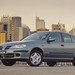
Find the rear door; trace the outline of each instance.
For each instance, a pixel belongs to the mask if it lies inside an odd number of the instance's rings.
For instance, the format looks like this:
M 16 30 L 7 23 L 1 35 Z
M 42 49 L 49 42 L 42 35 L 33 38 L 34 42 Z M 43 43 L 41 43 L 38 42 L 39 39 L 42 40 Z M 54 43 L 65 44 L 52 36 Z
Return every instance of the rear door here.
M 73 42 L 72 41 L 71 35 L 70 35 L 66 33 L 54 32 L 51 34 L 50 35 L 48 38 L 56 39 L 54 40 L 56 41 L 52 41 L 48 43 L 47 44 L 44 49 L 45 53 L 45 58 L 50 59 L 56 59 L 60 60 L 71 59 L 73 58 L 73 54 L 75 50 L 74 51 L 75 47 L 75 46 Z
M 72 40 L 72 36 L 66 33 L 62 33 L 63 41 L 62 45 L 63 44 L 64 45 L 63 50 L 63 57 L 65 58 L 69 58 L 67 59 L 72 58 L 73 58 L 73 56 L 75 49 L 75 45 Z

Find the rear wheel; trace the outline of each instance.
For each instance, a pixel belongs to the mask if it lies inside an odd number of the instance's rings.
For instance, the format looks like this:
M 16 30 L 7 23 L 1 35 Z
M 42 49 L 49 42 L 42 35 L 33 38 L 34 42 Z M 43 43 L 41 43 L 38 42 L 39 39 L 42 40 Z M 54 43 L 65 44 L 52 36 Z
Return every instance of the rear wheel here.
M 48 60 L 47 65 L 52 67 L 56 65 L 56 62 L 49 61 Z
M 36 50 L 34 51 L 32 51 L 30 55 L 28 62 L 27 60 L 28 65 L 33 66 L 39 66 L 42 62 L 42 53 L 40 51 Z
M 11 66 L 15 64 L 17 62 L 13 60 L 1 60 L 4 65 L 7 66 Z

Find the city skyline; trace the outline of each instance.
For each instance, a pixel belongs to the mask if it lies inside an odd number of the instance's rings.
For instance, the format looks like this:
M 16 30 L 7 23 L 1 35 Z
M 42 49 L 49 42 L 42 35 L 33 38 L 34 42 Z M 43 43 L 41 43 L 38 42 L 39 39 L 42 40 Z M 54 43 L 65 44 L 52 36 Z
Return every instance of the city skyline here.
M 75 14 L 74 16 L 75 12 L 75 7 L 74 9 L 75 5 L 75 0 L 0 0 L 0 17 L 4 16 L 2 15 L 15 16 L 21 16 L 22 18 L 22 23 L 26 24 L 31 30 L 32 31 L 34 31 L 36 28 L 36 24 L 35 19 L 36 21 L 36 16 L 38 16 L 42 19 L 44 19 L 46 24 L 45 24 L 47 29 L 48 27 L 51 31 L 51 29 L 50 29 L 52 24 L 57 24 L 59 20 L 61 22 L 59 23 L 65 24 L 65 27 L 67 31 L 70 31 L 73 27 L 74 24 L 75 26 Z

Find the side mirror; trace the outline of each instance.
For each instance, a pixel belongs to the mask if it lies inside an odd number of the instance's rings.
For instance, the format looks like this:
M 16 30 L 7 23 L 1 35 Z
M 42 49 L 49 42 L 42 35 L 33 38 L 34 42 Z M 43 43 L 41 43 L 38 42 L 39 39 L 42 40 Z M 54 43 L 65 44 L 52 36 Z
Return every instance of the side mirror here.
M 52 42 L 56 40 L 50 37 L 48 38 L 48 42 Z

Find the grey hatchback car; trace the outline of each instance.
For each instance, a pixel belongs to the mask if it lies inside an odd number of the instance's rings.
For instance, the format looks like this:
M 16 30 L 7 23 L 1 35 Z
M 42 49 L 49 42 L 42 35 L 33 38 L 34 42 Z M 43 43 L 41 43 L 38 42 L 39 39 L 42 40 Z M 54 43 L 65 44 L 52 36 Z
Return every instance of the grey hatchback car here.
M 31 34 L 28 36 L 24 38 L 20 41 L 12 42 L 8 42 L 4 44 L 1 44 L 0 47 L 0 59 L 4 65 L 9 66 L 11 66 L 15 64 L 17 60 L 18 61 L 23 61 L 23 62 L 25 61 L 29 64 L 27 65 L 34 66 L 38 66 L 43 62 L 47 62 L 47 65 L 52 66 L 56 65 L 57 62 L 72 62 L 75 67 L 75 36 L 71 35 L 67 33 L 59 32 L 37 32 L 32 34 Z

